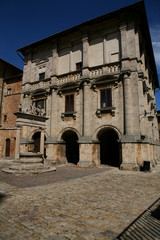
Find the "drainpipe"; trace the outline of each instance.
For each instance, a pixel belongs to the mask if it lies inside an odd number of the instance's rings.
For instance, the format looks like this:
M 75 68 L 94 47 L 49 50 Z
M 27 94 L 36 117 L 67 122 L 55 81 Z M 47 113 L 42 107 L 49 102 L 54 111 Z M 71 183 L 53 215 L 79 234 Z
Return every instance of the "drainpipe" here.
M 19 51 L 17 49 L 17 53 L 19 57 L 20 57 L 23 62 L 24 62 L 24 58 L 20 55 Z

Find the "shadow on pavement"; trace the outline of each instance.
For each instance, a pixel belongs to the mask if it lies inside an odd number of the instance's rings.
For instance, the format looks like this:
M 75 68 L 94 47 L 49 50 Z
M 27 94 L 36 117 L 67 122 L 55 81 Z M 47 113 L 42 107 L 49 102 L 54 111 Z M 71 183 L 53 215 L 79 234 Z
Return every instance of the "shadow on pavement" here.
M 5 194 L 0 193 L 0 203 L 1 203 L 5 200 L 6 196 Z
M 147 240 L 160 239 L 160 198 L 159 198 L 137 218 L 117 237 L 117 239 L 124 240 L 128 240 L 132 239 L 137 240 L 143 239 Z

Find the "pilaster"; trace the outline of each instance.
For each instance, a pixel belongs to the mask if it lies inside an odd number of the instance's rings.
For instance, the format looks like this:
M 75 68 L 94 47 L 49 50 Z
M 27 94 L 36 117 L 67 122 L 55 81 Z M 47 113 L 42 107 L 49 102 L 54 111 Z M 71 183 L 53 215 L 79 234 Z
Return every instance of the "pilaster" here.
M 17 127 L 16 138 L 15 154 L 15 160 L 19 160 L 20 156 L 20 145 L 21 131 L 21 127 Z
M 89 45 L 88 38 L 87 34 L 85 34 L 82 39 L 83 50 L 82 59 L 83 67 L 82 71 L 82 75 L 83 77 L 87 77 L 88 75 L 89 59 Z
M 124 22 L 123 25 L 122 23 L 119 29 L 120 31 L 121 42 L 120 40 L 121 44 L 121 65 L 122 63 L 121 70 L 124 71 L 125 71 L 129 69 L 128 57 L 127 40 L 127 26 Z
M 69 72 L 72 72 L 73 71 L 72 66 L 72 44 L 70 44 L 69 49 Z
M 106 38 L 107 37 L 103 36 L 103 64 L 106 64 L 107 62 L 107 43 Z
M 51 124 L 51 130 L 50 134 L 52 137 L 56 135 L 57 131 L 56 127 L 57 119 L 57 94 L 55 89 L 50 90 L 52 91 L 51 100 L 51 107 L 50 105 L 51 109 L 51 121 L 50 126 Z
M 127 44 L 127 25 L 124 23 L 120 26 L 119 31 L 120 29 L 121 41 L 121 58 L 124 59 L 128 57 Z
M 40 152 L 43 156 L 44 154 L 44 131 L 42 128 L 41 132 L 40 145 Z
M 52 74 L 53 76 L 57 75 L 58 64 L 57 53 L 57 45 L 56 43 L 53 47 L 52 54 Z

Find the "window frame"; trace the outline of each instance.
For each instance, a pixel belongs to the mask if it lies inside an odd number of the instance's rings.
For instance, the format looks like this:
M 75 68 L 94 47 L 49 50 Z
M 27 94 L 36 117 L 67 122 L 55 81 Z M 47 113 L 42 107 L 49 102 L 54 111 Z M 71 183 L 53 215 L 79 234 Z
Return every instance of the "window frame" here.
M 65 95 L 65 113 L 75 112 L 74 111 L 74 94 L 67 94 L 69 95 Z M 71 109 L 71 108 L 71 95 L 73 98 L 73 103 L 72 101 L 73 109 Z M 67 97 L 69 97 L 69 104 L 67 107 Z
M 45 72 L 41 72 L 43 73 L 39 73 L 39 81 L 41 81 L 45 79 Z
M 5 113 L 3 116 L 3 122 L 7 122 L 7 115 Z
M 112 107 L 112 88 L 110 87 L 111 88 L 106 88 L 100 89 L 100 101 L 101 109 L 109 108 Z M 104 107 L 103 108 L 102 95 L 102 91 L 105 91 L 105 102 L 106 106 Z M 108 89 L 110 92 L 110 105 L 108 105 L 107 94 Z
M 82 62 L 77 62 L 76 65 L 76 71 L 78 71 L 82 69 Z
M 38 102 L 43 101 L 43 104 L 44 108 L 41 108 L 45 111 L 46 110 L 46 106 L 45 99 L 36 99 L 35 101 L 35 105 L 36 109 L 38 106 Z M 40 106 L 41 106 L 41 105 L 40 104 Z
M 8 88 L 7 91 L 7 95 L 11 95 L 12 91 L 11 93 L 11 88 Z

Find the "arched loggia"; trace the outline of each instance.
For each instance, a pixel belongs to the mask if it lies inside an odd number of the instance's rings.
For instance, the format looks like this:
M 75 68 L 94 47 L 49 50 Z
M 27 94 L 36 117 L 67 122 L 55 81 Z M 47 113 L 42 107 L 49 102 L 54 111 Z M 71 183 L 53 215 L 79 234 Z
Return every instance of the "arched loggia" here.
M 71 130 L 67 130 L 69 131 L 64 132 L 62 136 L 62 138 L 65 142 L 66 146 L 66 156 L 68 163 L 70 163 L 77 164 L 79 161 L 79 149 L 78 138 L 77 134 L 73 131 Z
M 119 140 L 117 133 L 112 129 L 110 128 L 106 128 L 102 130 L 98 133 L 98 138 L 100 142 L 100 163 L 103 164 L 112 166 L 116 167 L 120 167 L 121 161 L 121 154 Z

